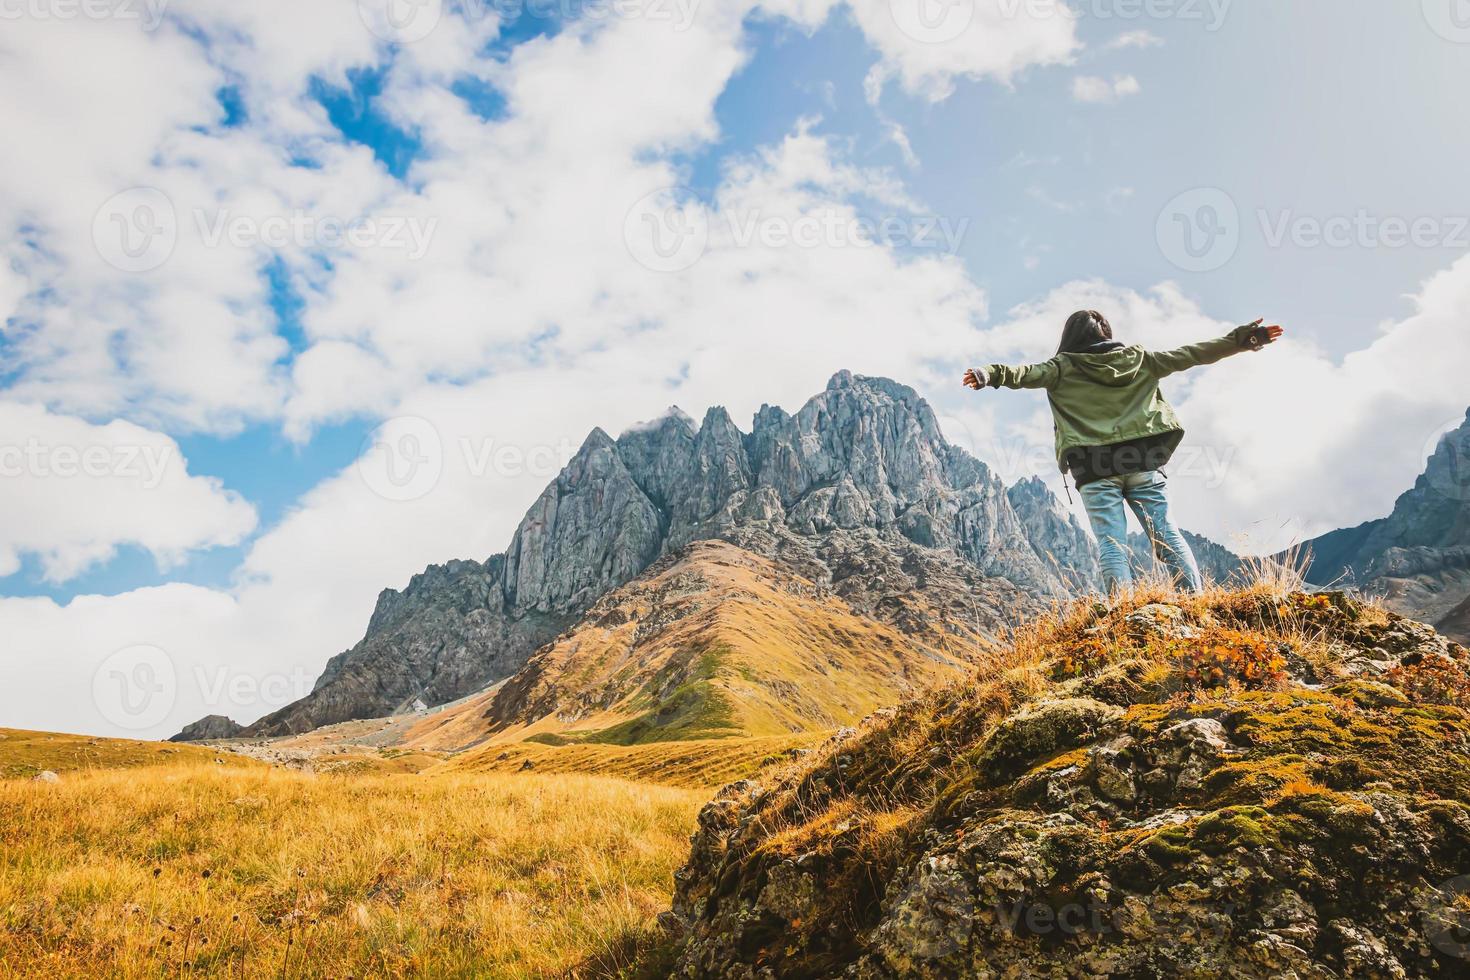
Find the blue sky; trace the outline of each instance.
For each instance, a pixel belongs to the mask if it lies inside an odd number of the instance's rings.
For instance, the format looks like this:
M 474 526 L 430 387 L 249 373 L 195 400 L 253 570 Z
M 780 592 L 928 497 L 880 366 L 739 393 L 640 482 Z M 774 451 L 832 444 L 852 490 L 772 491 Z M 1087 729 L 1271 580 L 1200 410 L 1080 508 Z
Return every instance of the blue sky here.
M 1152 344 L 1189 340 L 1260 315 L 1288 326 L 1294 347 L 1173 390 L 1201 444 L 1231 463 L 1180 484 L 1188 523 L 1218 537 L 1278 523 L 1298 536 L 1376 516 L 1412 481 L 1436 429 L 1466 406 L 1440 379 L 1467 366 L 1464 331 L 1470 132 L 1456 101 L 1470 86 L 1470 42 L 1434 3 L 1158 1 L 1151 17 L 1126 0 L 1086 0 L 1077 19 L 1022 15 L 1027 0 L 975 0 L 976 27 L 957 41 L 915 42 L 886 2 L 671 6 L 687 23 L 473 15 L 484 6 L 452 4 L 424 39 L 386 38 L 372 11 L 395 0 L 295 8 L 284 4 L 166 11 L 160 24 L 21 22 L 4 71 L 7 89 L 47 92 L 0 117 L 28 148 L 0 171 L 0 219 L 11 227 L 0 289 L 6 445 L 139 444 L 172 453 L 178 465 L 139 498 L 105 478 L 84 485 L 29 471 L 7 479 L 15 505 L 0 522 L 0 591 L 22 633 L 82 679 L 119 639 L 78 626 L 76 596 L 92 596 L 129 637 L 315 666 L 357 636 L 375 594 L 433 560 L 489 555 L 556 468 L 540 465 L 464 473 L 456 462 L 422 499 L 383 502 L 366 473 L 384 421 L 425 418 L 440 444 L 562 452 L 595 424 L 615 431 L 676 401 L 697 418 L 709 404 L 727 404 L 739 422 L 764 400 L 794 406 L 840 367 L 895 375 L 930 396 L 951 434 L 1012 478 L 1047 471 L 1043 406 L 1026 400 L 977 402 L 952 383 L 969 363 L 1042 356 L 1069 307 L 1106 303 L 1121 334 Z M 874 253 L 841 241 L 794 252 L 724 241 L 715 219 L 729 212 L 790 221 L 817 213 L 934 224 L 954 234 L 953 249 L 897 242 Z M 716 231 L 691 267 L 653 271 L 616 232 L 644 196 L 692 209 Z M 164 208 L 177 219 L 177 245 L 141 272 L 96 239 Z M 1225 244 L 1191 270 L 1167 233 L 1181 194 L 1187 223 L 1207 220 L 1198 202 L 1233 207 Z M 297 639 L 241 647 L 229 616 L 313 617 Z M 151 602 L 176 602 L 192 639 L 150 639 Z M 323 240 L 323 221 L 378 224 L 364 247 Z M 1381 222 L 1424 223 L 1420 242 L 1392 248 L 1379 241 Z M 1341 248 L 1313 240 L 1315 226 L 1356 221 Z M 296 218 L 308 237 L 263 242 L 262 228 Z M 425 235 L 420 255 L 385 231 L 400 219 Z M 207 237 L 220 216 L 241 218 L 240 241 Z M 1387 380 L 1432 358 L 1418 391 Z M 89 101 L 83 89 L 92 71 L 118 90 Z

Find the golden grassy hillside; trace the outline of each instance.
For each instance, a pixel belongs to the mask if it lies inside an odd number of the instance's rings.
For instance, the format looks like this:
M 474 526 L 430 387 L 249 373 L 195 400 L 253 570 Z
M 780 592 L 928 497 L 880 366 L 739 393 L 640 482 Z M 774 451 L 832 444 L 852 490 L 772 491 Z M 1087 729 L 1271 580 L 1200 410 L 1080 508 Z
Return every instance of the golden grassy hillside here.
M 537 653 L 523 671 L 505 683 L 488 704 L 494 741 L 590 742 L 616 744 L 831 731 L 940 680 L 958 676 L 979 654 L 979 639 L 967 631 L 912 636 L 855 613 L 846 603 L 771 562 L 724 542 L 698 542 L 682 560 L 603 597 L 580 625 Z
M 281 769 L 199 748 L 6 731 L 0 743 L 0 765 L 14 777 L 0 780 L 0 975 L 48 977 L 269 976 L 591 976 L 608 974 L 642 942 L 656 912 L 667 907 L 672 871 L 684 859 L 695 812 L 709 793 L 585 776 L 487 773 L 316 775 Z M 59 772 L 59 783 L 37 782 L 27 775 L 44 768 Z
M 205 746 L 36 732 L 0 728 L 0 779 L 29 778 L 48 770 L 59 774 L 162 766 L 185 769 L 214 766 L 234 769 L 260 767 L 259 763 Z
M 484 741 L 489 735 L 486 713 L 497 692 L 503 686 L 503 682 L 449 705 L 434 709 L 427 716 L 417 720 L 403 734 L 402 744 L 429 751 L 460 751 Z
M 823 735 L 806 735 L 663 742 L 629 746 L 596 743 L 550 746 L 533 742 L 488 745 L 454 756 L 439 768 L 445 772 L 492 772 L 593 773 L 645 783 L 711 789 L 752 775 L 762 767 L 790 760 L 823 741 Z

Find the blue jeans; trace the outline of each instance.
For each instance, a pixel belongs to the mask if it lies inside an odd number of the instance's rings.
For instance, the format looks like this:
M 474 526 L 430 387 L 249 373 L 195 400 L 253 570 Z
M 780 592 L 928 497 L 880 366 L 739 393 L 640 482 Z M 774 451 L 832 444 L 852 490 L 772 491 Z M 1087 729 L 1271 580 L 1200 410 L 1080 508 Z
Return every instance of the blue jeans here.
M 1157 470 L 1102 479 L 1085 484 L 1079 489 L 1099 548 L 1099 559 L 1105 587 L 1110 594 L 1132 584 L 1133 578 L 1128 547 L 1125 502 L 1132 510 L 1152 544 L 1154 554 L 1169 570 L 1176 586 L 1191 592 L 1201 592 L 1202 580 L 1193 551 L 1170 517 L 1165 476 Z

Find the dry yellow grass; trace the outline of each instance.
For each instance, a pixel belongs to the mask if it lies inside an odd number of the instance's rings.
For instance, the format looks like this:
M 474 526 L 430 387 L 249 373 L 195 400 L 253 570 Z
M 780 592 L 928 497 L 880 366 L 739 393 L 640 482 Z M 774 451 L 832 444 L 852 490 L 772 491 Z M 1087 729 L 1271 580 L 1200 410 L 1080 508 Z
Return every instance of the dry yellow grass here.
M 199 745 L 93 737 L 0 728 L 0 778 L 26 778 L 47 770 L 63 774 L 92 771 L 165 766 L 175 768 L 203 767 L 212 765 L 230 768 L 260 768 L 262 764 L 240 756 Z
M 611 973 L 647 933 L 657 912 L 667 907 L 672 872 L 684 860 L 695 815 L 707 792 L 584 776 L 488 773 L 317 776 L 255 765 L 200 765 L 190 753 L 188 763 L 72 772 L 53 785 L 20 778 L 0 781 L 0 975 L 154 977 L 166 975 L 263 976 L 573 976 Z
M 637 746 L 598 744 L 578 744 L 552 747 L 535 743 L 492 744 L 467 751 L 441 764 L 437 772 L 517 772 L 529 761 L 537 773 L 593 773 L 648 783 L 711 789 L 752 775 L 764 766 L 780 762 L 824 741 L 826 734 L 806 734 L 795 736 L 758 738 L 738 738 L 654 743 Z

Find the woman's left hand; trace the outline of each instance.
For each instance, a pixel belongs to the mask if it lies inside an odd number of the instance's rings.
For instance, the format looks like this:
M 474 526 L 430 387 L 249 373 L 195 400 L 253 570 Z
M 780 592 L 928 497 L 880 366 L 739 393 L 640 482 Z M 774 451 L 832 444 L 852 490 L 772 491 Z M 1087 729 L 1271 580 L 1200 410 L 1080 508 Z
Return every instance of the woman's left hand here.
M 1259 341 L 1252 345 L 1257 349 L 1267 344 L 1273 343 L 1282 337 L 1284 333 L 1283 327 L 1276 325 L 1264 326 L 1264 318 L 1260 318 L 1249 325 L 1257 331 L 1264 330 L 1264 334 L 1259 334 Z
M 976 374 L 974 369 L 968 369 L 965 373 L 963 380 L 964 385 L 975 390 L 981 390 L 984 386 Z

